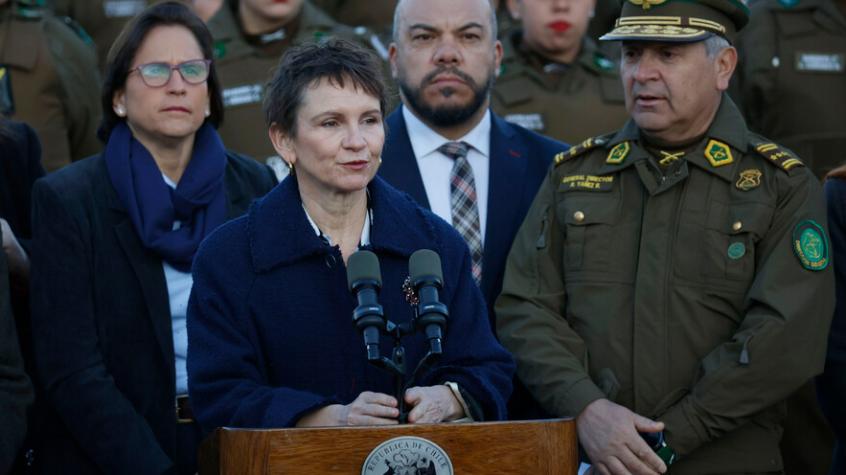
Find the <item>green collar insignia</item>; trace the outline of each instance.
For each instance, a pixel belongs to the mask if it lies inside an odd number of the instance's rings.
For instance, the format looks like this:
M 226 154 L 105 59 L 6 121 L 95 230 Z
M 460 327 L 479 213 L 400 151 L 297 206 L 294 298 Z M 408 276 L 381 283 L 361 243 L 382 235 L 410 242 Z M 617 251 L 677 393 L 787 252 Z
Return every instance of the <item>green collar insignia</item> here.
M 790 8 L 794 7 L 799 4 L 799 0 L 778 0 L 779 4 L 783 6 L 783 7 Z
M 717 140 L 711 139 L 705 147 L 705 156 L 713 167 L 718 167 L 730 164 L 734 162 L 730 147 L 726 144 Z
M 612 148 L 607 157 L 606 163 L 613 164 L 619 164 L 623 162 L 628 155 L 631 149 L 631 147 L 628 141 L 626 141 L 619 144 Z
M 824 270 L 828 266 L 829 260 L 829 247 L 827 238 L 823 229 L 819 224 L 812 220 L 807 220 L 798 224 L 795 228 L 792 235 L 792 244 L 793 250 L 803 267 L 809 270 L 816 271 Z

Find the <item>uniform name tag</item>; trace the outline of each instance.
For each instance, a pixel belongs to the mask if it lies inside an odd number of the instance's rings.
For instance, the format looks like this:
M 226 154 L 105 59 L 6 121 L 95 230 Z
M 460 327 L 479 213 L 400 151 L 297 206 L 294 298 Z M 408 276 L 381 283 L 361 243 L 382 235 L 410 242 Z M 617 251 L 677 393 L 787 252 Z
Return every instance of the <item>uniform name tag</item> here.
M 844 54 L 807 53 L 797 53 L 796 69 L 800 71 L 839 73 L 844 72 L 846 61 L 844 61 Z
M 251 85 L 240 86 L 222 90 L 223 100 L 225 107 L 230 107 L 261 102 L 262 88 L 261 84 L 253 84 Z
M 611 190 L 615 176 L 574 175 L 569 175 L 562 178 L 562 184 L 561 188 L 563 191 L 574 190 L 578 190 L 597 191 L 602 192 Z
M 504 119 L 509 122 L 513 123 L 527 129 L 535 131 L 543 131 L 545 127 L 541 114 L 537 113 L 531 113 L 527 114 L 509 114 L 504 116 Z
M 143 0 L 108 0 L 103 3 L 104 13 L 107 18 L 121 18 L 134 16 L 141 12 L 146 6 L 146 2 Z

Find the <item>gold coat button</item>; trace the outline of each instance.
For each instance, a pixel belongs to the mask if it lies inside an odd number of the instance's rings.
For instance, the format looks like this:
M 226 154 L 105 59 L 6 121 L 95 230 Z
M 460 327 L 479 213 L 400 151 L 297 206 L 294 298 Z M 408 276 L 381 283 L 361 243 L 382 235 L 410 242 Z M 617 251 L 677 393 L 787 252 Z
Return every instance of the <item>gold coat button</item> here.
M 736 221 L 732 226 L 732 230 L 735 232 L 737 232 L 741 230 L 743 226 L 741 221 Z
M 581 211 L 576 211 L 573 215 L 573 217 L 576 222 L 580 222 L 584 221 L 585 217 L 585 214 Z

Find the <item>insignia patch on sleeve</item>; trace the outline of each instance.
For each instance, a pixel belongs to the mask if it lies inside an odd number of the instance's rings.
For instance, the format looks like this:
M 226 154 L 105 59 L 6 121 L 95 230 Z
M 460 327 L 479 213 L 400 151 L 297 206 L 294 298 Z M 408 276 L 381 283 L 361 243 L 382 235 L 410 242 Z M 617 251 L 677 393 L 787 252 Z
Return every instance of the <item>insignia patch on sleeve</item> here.
M 829 246 L 825 232 L 819 224 L 812 220 L 807 220 L 798 224 L 795 228 L 792 235 L 792 244 L 793 250 L 803 267 L 809 270 L 816 271 L 824 270 L 828 266 L 829 260 Z

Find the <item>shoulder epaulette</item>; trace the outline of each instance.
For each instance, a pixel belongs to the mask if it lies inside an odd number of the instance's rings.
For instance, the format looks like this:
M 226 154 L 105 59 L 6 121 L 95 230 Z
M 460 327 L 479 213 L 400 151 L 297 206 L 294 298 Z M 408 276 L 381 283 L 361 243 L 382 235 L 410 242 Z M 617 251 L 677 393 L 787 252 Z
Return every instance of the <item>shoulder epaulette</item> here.
M 606 144 L 608 140 L 609 136 L 605 135 L 603 136 L 589 138 L 577 145 L 573 146 L 567 151 L 556 154 L 554 160 L 556 166 L 581 155 L 595 148 Z
M 806 165 L 792 153 L 775 143 L 760 139 L 753 139 L 750 142 L 756 152 L 767 159 L 767 161 L 787 172 L 796 167 L 803 167 Z

